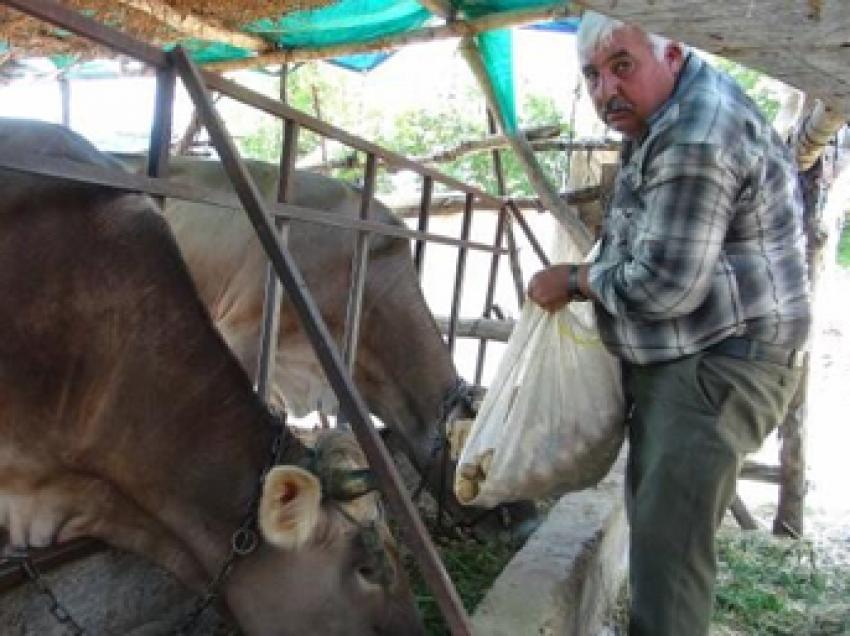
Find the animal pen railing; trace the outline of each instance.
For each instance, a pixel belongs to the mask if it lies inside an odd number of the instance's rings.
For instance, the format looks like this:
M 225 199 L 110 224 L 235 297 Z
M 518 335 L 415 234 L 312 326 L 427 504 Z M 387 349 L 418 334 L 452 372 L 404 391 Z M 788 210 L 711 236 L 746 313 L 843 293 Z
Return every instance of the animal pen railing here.
M 492 309 L 498 259 L 513 252 L 502 247 L 510 219 L 515 219 L 541 261 L 547 263 L 545 254 L 526 223 L 516 202 L 489 194 L 369 142 L 212 73 L 200 72 L 180 49 L 170 55 L 47 0 L 1 0 L 4 4 L 83 36 L 152 66 L 157 72 L 156 108 L 148 158 L 147 177 L 115 172 L 55 159 L 34 161 L 24 156 L 9 157 L 0 152 L 0 167 L 86 182 L 116 189 L 149 193 L 156 198 L 172 197 L 225 206 L 244 205 L 270 260 L 260 362 L 257 380 L 258 392 L 266 399 L 273 362 L 280 291 L 278 277 L 289 294 L 339 402 L 378 477 L 391 507 L 453 634 L 470 634 L 469 620 L 386 451 L 371 424 L 366 408 L 348 374 L 356 357 L 356 347 L 363 290 L 368 264 L 368 245 L 371 234 L 381 234 L 414 240 L 414 266 L 420 274 L 428 241 L 458 247 L 450 314 L 446 321 L 447 345 L 452 350 L 458 337 L 460 304 L 468 250 L 491 253 L 491 264 L 482 316 L 488 317 Z M 341 356 L 285 247 L 288 224 L 292 219 L 350 229 L 355 237 L 352 274 Z M 297 137 L 301 127 L 333 139 L 365 155 L 363 194 L 358 220 L 291 205 L 293 193 L 293 174 Z M 278 197 L 279 206 L 262 201 L 209 98 L 208 90 L 213 90 L 281 119 L 284 130 Z M 207 189 L 166 181 L 171 125 L 171 108 L 177 74 L 183 80 L 234 185 L 239 198 Z M 384 225 L 368 219 L 368 211 L 380 165 L 413 171 L 423 177 L 416 230 Z M 463 193 L 464 204 L 460 238 L 428 233 L 429 211 L 435 182 Z M 494 242 L 489 245 L 468 240 L 473 212 L 476 206 L 500 211 Z M 54 562 L 91 551 L 91 543 L 77 543 L 52 553 L 42 563 Z M 747 464 L 742 472 L 777 484 L 778 469 Z M 25 576 L 15 566 L 15 572 L 0 571 L 0 582 Z M 485 340 L 481 338 L 475 376 L 480 380 Z
M 458 253 L 447 339 L 450 350 L 455 345 L 467 250 L 478 250 L 492 254 L 484 316 L 491 310 L 498 258 L 509 251 L 501 247 L 508 214 L 514 217 L 544 264 L 547 258 L 514 203 L 487 193 L 385 149 L 214 74 L 199 70 L 180 47 L 168 54 L 49 0 L 2 0 L 5 4 L 134 58 L 157 69 L 156 105 L 147 166 L 147 177 L 77 164 L 56 158 L 7 156 L 0 151 L 0 167 L 98 185 L 119 190 L 148 193 L 161 202 L 167 196 L 217 205 L 242 204 L 270 261 L 262 339 L 262 353 L 257 385 L 262 397 L 267 398 L 275 348 L 276 325 L 281 283 L 286 290 L 330 384 L 367 457 L 391 509 L 453 634 L 471 634 L 470 621 L 386 450 L 370 420 L 367 408 L 348 374 L 355 359 L 362 297 L 368 262 L 369 235 L 377 233 L 415 240 L 414 262 L 420 273 L 427 241 L 458 247 Z M 286 247 L 288 223 L 293 219 L 345 228 L 356 233 L 352 275 L 341 355 Z M 301 127 L 340 142 L 366 155 L 360 219 L 351 219 L 291 205 L 297 135 Z M 210 136 L 238 196 L 238 203 L 232 196 L 199 187 L 176 184 L 166 180 L 171 128 L 171 112 L 177 75 L 181 78 Z M 284 130 L 277 206 L 263 201 L 210 98 L 211 89 L 281 119 Z M 385 225 L 368 220 L 369 204 L 373 196 L 378 162 L 421 174 L 423 181 L 417 231 Z M 435 181 L 464 194 L 465 201 L 460 239 L 427 232 L 429 207 Z M 494 244 L 489 245 L 468 240 L 475 202 L 500 211 Z M 65 555 L 87 552 L 86 546 L 78 543 L 65 550 Z

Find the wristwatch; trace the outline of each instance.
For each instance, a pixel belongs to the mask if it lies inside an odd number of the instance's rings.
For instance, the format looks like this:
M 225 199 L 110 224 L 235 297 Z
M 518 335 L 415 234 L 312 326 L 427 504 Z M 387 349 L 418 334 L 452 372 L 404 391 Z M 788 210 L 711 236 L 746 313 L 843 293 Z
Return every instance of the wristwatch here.
M 579 283 L 580 265 L 573 264 L 569 266 L 567 273 L 567 290 L 572 301 L 586 301 L 588 300 L 582 291 Z

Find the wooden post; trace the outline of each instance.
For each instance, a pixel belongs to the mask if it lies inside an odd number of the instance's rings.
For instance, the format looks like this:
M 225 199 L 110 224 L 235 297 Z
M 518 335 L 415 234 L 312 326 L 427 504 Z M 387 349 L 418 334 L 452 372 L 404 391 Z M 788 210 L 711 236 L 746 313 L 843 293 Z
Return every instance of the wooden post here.
M 806 458 L 805 441 L 806 406 L 810 364 L 808 358 L 804 364 L 802 376 L 784 419 L 777 430 L 781 440 L 780 455 L 780 483 L 777 510 L 773 523 L 774 535 L 800 537 L 804 532 L 804 505 L 807 486 L 805 475 Z M 823 170 L 822 146 L 815 160 L 808 170 L 800 173 L 804 209 L 803 216 L 807 247 L 806 251 L 810 285 L 813 295 L 816 290 L 818 266 L 824 238 L 819 235 L 821 182 Z M 805 154 L 810 157 L 815 150 L 808 148 Z

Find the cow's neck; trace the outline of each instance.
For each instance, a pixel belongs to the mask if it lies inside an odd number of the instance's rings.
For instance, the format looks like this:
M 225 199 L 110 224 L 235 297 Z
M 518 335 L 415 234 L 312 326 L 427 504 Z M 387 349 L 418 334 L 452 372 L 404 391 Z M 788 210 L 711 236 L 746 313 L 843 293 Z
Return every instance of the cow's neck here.
M 120 422 L 104 422 L 87 437 L 98 436 L 96 458 L 87 453 L 123 492 L 129 493 L 148 514 L 154 516 L 183 544 L 209 575 L 214 574 L 229 551 L 231 536 L 251 508 L 262 471 L 269 461 L 275 432 L 270 415 L 255 395 L 246 376 L 216 335 L 218 346 L 209 341 L 190 353 L 157 363 L 154 352 L 139 351 L 133 356 L 124 356 L 113 376 L 123 380 L 115 392 L 116 411 L 125 419 Z M 301 446 L 292 439 L 288 455 L 297 455 Z

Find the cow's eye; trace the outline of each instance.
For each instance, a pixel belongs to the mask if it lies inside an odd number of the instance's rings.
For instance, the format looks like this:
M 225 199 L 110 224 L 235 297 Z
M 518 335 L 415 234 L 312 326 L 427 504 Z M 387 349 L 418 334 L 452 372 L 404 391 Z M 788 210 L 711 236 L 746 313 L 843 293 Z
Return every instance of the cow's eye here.
M 361 565 L 357 571 L 358 575 L 366 582 L 372 585 L 379 585 L 382 583 L 379 569 L 372 565 Z

